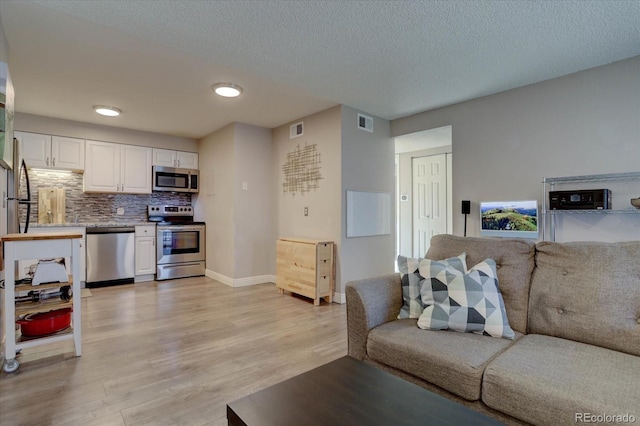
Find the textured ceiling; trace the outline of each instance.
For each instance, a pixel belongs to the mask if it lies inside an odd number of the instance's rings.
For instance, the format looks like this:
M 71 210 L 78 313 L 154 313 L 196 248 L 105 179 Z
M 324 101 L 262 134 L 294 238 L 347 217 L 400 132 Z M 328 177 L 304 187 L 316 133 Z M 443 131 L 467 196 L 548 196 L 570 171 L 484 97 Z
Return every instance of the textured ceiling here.
M 153 0 L 47 1 L 0 0 L 0 13 L 10 51 L 10 68 L 16 91 L 16 109 L 20 112 L 198 138 L 234 121 L 272 128 L 336 104 L 344 104 L 377 116 L 392 119 L 549 79 L 634 56 L 640 55 L 640 1 L 465 1 L 173 1 Z M 216 98 L 209 86 L 218 81 L 234 81 L 246 89 L 242 97 L 233 100 Z M 95 104 L 115 105 L 124 111 L 122 116 L 111 120 L 95 116 L 90 107 Z

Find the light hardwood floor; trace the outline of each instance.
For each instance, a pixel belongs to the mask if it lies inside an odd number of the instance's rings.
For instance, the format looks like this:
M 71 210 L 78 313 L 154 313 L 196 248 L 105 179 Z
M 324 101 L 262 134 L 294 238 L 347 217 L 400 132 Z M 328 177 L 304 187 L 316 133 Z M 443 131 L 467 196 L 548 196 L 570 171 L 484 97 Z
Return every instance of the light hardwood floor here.
M 347 354 L 346 305 L 324 303 L 314 307 L 312 300 L 286 294 L 281 296 L 273 283 L 233 289 L 203 276 L 176 280 L 91 289 L 92 297 L 83 298 L 83 355 L 75 358 L 71 341 L 25 349 L 18 358 L 22 364 L 16 373 L 0 373 L 0 425 L 226 425 L 226 403 L 324 364 Z

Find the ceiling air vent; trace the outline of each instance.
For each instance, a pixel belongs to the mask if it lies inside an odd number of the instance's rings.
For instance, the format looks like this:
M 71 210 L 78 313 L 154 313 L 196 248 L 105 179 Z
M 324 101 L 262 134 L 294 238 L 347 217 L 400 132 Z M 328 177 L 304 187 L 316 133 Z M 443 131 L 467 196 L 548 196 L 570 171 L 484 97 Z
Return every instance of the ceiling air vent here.
M 290 139 L 293 139 L 299 137 L 303 135 L 303 126 L 304 128 L 303 122 L 299 122 L 290 126 Z
M 373 133 L 373 118 L 362 114 L 358 113 L 358 128 L 369 132 Z

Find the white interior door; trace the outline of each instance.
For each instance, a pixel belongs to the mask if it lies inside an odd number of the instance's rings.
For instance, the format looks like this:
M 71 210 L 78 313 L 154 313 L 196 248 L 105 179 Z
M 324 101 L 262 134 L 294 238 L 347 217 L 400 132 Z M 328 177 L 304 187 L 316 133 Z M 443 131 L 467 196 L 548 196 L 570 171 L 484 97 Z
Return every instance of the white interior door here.
M 429 247 L 430 240 L 433 235 L 447 233 L 447 159 L 445 154 L 414 158 L 412 162 L 413 192 L 413 256 L 419 258 L 424 257 Z

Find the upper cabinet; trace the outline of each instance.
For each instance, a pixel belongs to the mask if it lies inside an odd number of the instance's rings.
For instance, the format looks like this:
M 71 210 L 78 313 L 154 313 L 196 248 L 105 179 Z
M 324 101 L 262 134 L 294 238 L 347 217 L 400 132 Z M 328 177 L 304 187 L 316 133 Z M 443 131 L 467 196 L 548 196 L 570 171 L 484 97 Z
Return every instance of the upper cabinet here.
M 20 155 L 25 161 L 28 167 L 32 167 L 78 171 L 84 171 L 85 149 L 85 140 L 81 139 L 22 132 L 14 132 L 14 136 L 18 139 L 20 148 Z
M 153 148 L 153 166 L 161 166 L 190 169 L 198 169 L 198 153 L 179 151 L 160 149 Z
M 152 185 L 151 168 L 152 160 L 152 149 L 147 147 L 127 145 L 113 143 L 93 141 L 86 141 L 86 165 L 83 186 L 83 192 L 124 193 L 151 194 Z

